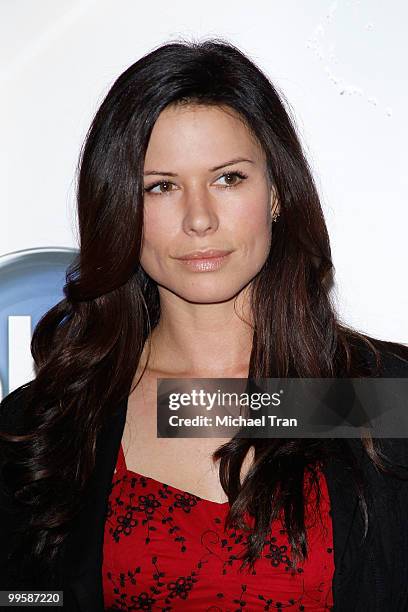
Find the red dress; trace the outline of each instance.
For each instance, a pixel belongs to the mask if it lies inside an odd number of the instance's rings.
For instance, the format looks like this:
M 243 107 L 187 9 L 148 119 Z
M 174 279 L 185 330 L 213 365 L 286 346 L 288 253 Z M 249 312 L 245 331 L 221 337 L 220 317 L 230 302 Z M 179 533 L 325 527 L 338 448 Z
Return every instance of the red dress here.
M 248 573 L 248 568 L 239 571 L 242 560 L 236 558 L 244 549 L 246 532 L 232 529 L 224 532 L 223 521 L 229 504 L 210 501 L 127 469 L 122 447 L 120 446 L 115 475 L 112 483 L 104 534 L 103 583 L 105 610 L 135 611 L 140 610 L 168 611 L 247 612 L 258 610 L 330 610 L 333 605 L 332 594 L 332 579 L 334 570 L 332 532 L 328 491 L 323 472 L 319 473 L 321 496 L 321 520 L 306 518 L 309 548 L 309 558 L 294 571 L 289 566 L 290 547 L 281 521 L 276 521 L 264 545 L 262 555 L 256 562 L 253 571 Z

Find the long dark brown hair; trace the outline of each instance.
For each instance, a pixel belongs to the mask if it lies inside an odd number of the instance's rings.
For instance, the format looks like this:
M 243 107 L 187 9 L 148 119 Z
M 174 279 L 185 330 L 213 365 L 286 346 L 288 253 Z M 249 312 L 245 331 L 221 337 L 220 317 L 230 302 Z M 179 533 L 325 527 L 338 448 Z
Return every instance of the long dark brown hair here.
M 174 41 L 154 49 L 129 67 L 113 84 L 91 123 L 80 157 L 77 195 L 80 242 L 79 255 L 67 271 L 63 300 L 46 313 L 35 328 L 31 345 L 37 375 L 29 384 L 24 435 L 2 435 L 7 479 L 16 499 L 31 507 L 26 546 L 32 563 L 53 563 L 80 507 L 81 498 L 94 468 L 97 436 L 112 410 L 128 393 L 145 344 L 160 318 L 160 303 L 157 285 L 140 266 L 143 213 L 143 163 L 150 135 L 158 116 L 168 105 L 185 104 L 220 105 L 233 109 L 244 121 L 265 152 L 269 174 L 280 200 L 281 214 L 275 226 L 270 252 L 262 269 L 252 281 L 251 296 L 254 330 L 248 377 L 332 377 L 376 375 L 379 371 L 381 346 L 408 356 L 408 347 L 372 338 L 341 323 L 328 296 L 334 275 L 328 233 L 314 180 L 285 100 L 264 73 L 235 46 L 219 38 L 197 42 Z M 243 514 L 248 509 L 255 518 L 255 527 L 249 539 L 243 562 L 252 565 L 261 551 L 270 524 L 283 510 L 294 559 L 304 559 L 307 553 L 302 484 L 305 472 L 337 453 L 352 464 L 367 531 L 368 514 L 358 470 L 345 441 L 298 439 L 232 439 L 213 454 L 220 462 L 220 480 L 231 504 L 226 525 L 244 525 Z M 363 437 L 363 446 L 372 461 L 385 469 L 375 441 Z M 254 446 L 254 463 L 242 485 L 239 471 L 249 447 Z M 372 357 L 370 369 L 360 356 L 363 345 Z

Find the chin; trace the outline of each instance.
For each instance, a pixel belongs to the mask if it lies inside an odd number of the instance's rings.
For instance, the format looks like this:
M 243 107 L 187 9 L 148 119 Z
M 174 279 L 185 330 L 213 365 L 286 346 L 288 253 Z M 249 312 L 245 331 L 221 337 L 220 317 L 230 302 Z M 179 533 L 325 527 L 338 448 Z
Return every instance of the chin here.
M 170 290 L 181 298 L 192 303 L 201 303 L 206 304 L 226 302 L 235 298 L 243 288 L 247 285 L 249 280 L 242 284 L 232 284 L 228 287 L 223 279 L 221 282 L 220 280 L 203 283 L 201 287 L 200 282 L 196 281 L 193 286 L 178 289 L 174 288 Z

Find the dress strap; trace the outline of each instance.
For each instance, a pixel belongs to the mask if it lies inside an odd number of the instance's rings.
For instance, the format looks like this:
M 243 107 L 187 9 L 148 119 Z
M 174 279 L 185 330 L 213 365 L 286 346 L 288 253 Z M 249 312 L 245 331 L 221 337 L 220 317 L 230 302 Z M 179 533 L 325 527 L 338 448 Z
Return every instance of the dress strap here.
M 116 469 L 116 473 L 120 475 L 121 475 L 127 472 L 127 468 L 123 449 L 122 445 L 122 441 L 120 444 L 117 460 Z

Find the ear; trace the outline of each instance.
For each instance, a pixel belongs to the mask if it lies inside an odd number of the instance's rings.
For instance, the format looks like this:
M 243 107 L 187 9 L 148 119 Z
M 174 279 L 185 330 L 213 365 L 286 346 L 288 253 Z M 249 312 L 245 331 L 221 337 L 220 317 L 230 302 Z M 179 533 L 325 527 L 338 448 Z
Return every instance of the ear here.
M 275 214 L 280 212 L 280 206 L 278 197 L 275 189 L 273 185 L 271 188 L 270 195 L 270 208 L 272 217 Z

